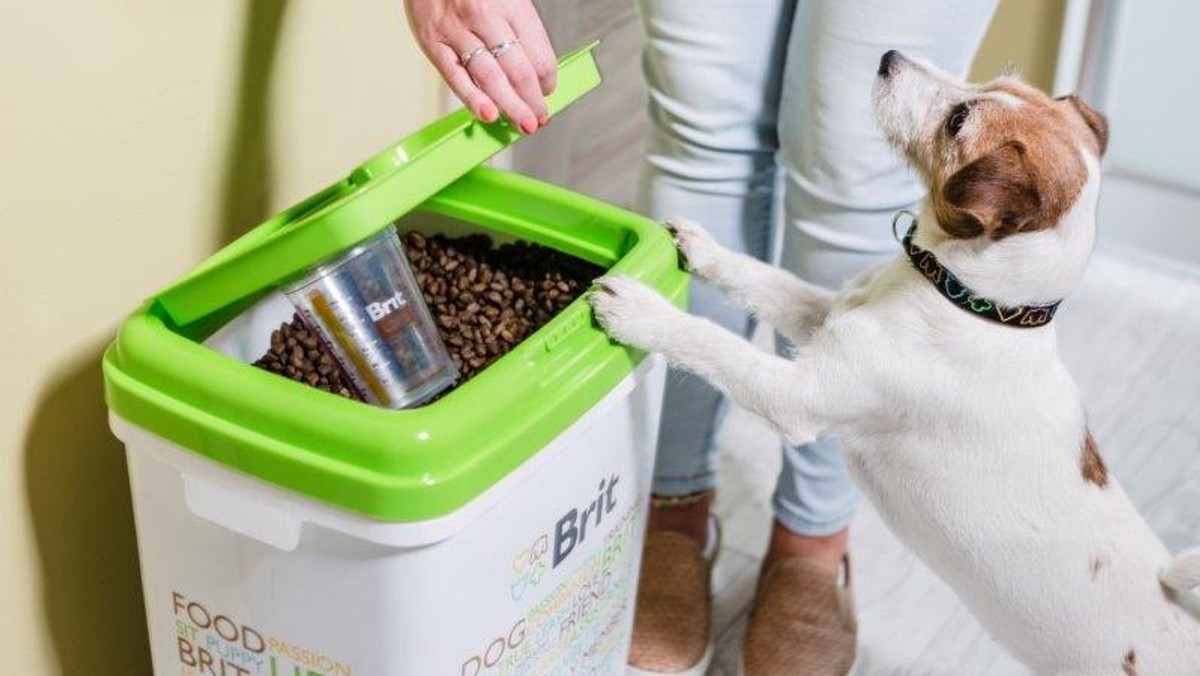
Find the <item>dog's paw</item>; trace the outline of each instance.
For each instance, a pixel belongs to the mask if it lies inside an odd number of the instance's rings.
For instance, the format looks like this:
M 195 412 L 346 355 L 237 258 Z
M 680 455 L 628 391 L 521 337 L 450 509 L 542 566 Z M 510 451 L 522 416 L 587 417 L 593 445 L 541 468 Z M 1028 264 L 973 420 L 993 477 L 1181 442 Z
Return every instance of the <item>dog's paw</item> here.
M 693 221 L 679 217 L 670 217 L 663 224 L 673 238 L 682 261 L 686 268 L 702 278 L 707 279 L 715 272 L 721 248 L 714 238 L 702 227 Z
M 618 342 L 650 351 L 657 350 L 669 319 L 680 311 L 659 294 L 633 279 L 619 276 L 610 276 L 597 279 L 589 299 L 592 305 L 596 319 L 609 335 Z

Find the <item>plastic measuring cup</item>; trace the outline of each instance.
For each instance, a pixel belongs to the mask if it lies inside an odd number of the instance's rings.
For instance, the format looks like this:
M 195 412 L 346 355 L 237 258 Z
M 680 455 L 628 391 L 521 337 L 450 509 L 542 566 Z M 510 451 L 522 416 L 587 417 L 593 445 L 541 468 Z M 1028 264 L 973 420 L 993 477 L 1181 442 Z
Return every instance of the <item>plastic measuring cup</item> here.
M 404 408 L 421 403 L 451 385 L 458 377 L 458 371 L 439 335 L 409 266 L 394 226 L 389 226 L 378 234 L 348 250 L 308 270 L 303 277 L 282 288 L 303 319 L 325 341 L 361 395 L 370 403 L 394 409 Z

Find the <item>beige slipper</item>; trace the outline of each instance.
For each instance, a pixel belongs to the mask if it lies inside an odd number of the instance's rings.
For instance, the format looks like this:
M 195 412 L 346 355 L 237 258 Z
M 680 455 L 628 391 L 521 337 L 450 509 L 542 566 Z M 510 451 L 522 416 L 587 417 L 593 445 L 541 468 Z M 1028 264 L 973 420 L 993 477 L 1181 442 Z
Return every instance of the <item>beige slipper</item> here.
M 762 574 L 742 651 L 738 676 L 844 676 L 849 673 L 855 660 L 857 631 L 848 555 L 839 570 L 831 574 L 827 568 L 804 558 L 786 558 L 776 561 Z
M 710 579 L 712 566 L 719 548 L 719 530 L 716 517 L 710 515 L 707 542 L 703 544 L 691 537 L 675 531 L 659 530 L 648 533 L 643 551 L 627 676 L 704 676 L 712 662 L 713 652 Z

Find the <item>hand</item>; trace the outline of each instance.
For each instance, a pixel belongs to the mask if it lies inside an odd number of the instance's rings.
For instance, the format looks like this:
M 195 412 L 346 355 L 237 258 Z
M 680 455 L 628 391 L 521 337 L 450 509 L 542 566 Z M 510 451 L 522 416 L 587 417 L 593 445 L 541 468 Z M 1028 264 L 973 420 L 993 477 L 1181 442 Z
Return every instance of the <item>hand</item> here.
M 548 121 L 545 98 L 556 86 L 557 60 L 539 15 L 530 0 L 404 0 L 409 24 L 423 51 L 458 97 L 477 118 L 491 123 L 502 113 L 528 136 Z M 519 41 L 497 56 L 489 50 L 514 40 Z M 462 56 L 472 54 L 464 68 Z

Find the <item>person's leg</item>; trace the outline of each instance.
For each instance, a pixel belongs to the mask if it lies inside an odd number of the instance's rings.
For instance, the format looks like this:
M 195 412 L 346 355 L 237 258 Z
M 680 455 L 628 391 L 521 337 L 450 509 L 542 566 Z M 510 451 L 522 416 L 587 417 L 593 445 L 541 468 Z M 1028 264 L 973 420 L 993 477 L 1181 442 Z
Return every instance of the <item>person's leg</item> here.
M 656 219 L 682 215 L 700 223 L 725 246 L 761 259 L 768 255 L 776 180 L 776 115 L 783 60 L 795 0 L 758 0 L 739 4 L 720 0 L 640 0 L 639 6 L 646 33 L 644 67 L 650 94 L 647 152 L 639 192 L 639 209 Z M 653 490 L 659 496 L 682 496 L 715 488 L 715 433 L 726 405 L 717 391 L 694 375 L 674 370 L 668 378 Z M 693 281 L 689 309 L 745 336 L 753 326 L 743 311 L 725 303 L 714 288 Z M 652 515 L 652 526 L 662 525 L 703 537 L 709 500 L 688 510 Z
M 656 219 L 682 215 L 702 224 L 725 246 L 764 260 L 770 251 L 773 207 L 775 203 L 778 92 L 794 0 L 638 0 L 646 37 L 644 68 L 650 94 L 647 150 L 639 191 L 639 210 Z M 717 543 L 709 515 L 715 486 L 715 433 L 725 405 L 717 391 L 697 377 L 678 370 L 669 374 L 657 452 L 652 505 L 642 560 L 629 657 L 630 676 L 673 674 L 692 676 L 704 674 L 712 659 L 710 569 Z M 747 335 L 752 325 L 743 311 L 723 302 L 717 290 L 692 280 L 690 311 L 707 317 L 738 334 Z
M 781 265 L 811 283 L 837 288 L 848 278 L 896 254 L 897 248 L 889 226 L 894 212 L 909 207 L 921 197 L 923 188 L 884 140 L 872 113 L 871 92 L 881 55 L 891 48 L 929 59 L 951 72 L 966 73 L 998 0 L 802 0 L 797 7 L 787 55 L 779 122 L 780 145 L 779 160 L 784 179 L 784 227 Z M 847 528 L 858 498 L 834 439 L 823 439 L 813 444 L 784 450 L 784 462 L 773 501 L 777 522 L 769 556 L 806 555 L 835 567 L 845 553 Z

